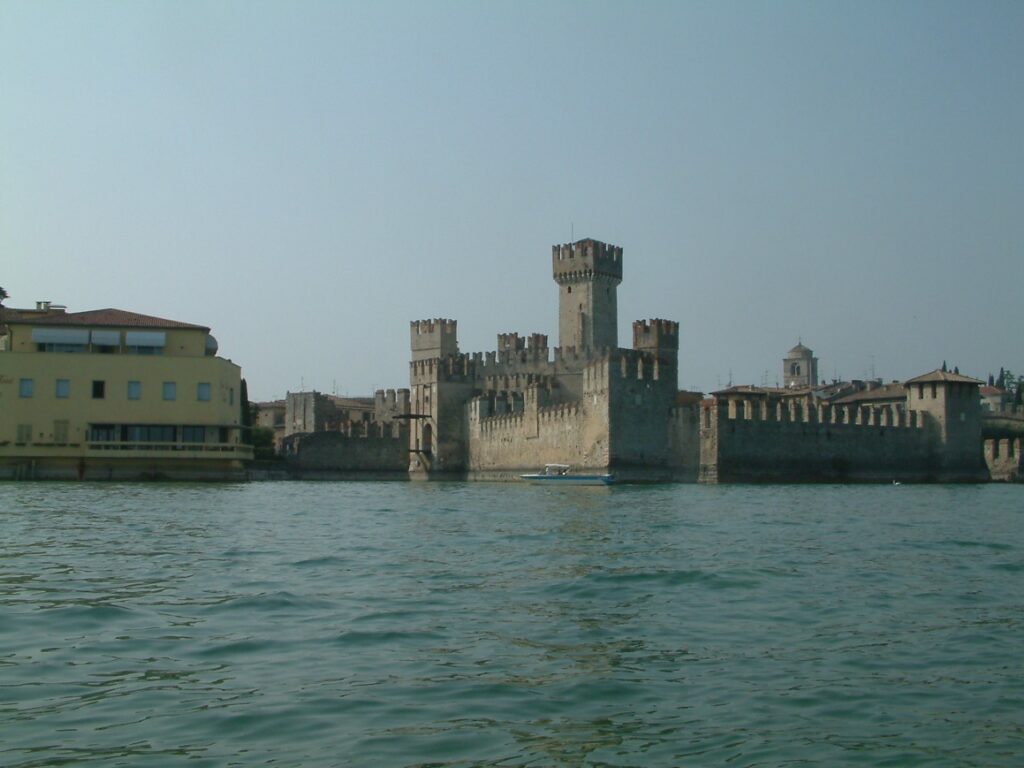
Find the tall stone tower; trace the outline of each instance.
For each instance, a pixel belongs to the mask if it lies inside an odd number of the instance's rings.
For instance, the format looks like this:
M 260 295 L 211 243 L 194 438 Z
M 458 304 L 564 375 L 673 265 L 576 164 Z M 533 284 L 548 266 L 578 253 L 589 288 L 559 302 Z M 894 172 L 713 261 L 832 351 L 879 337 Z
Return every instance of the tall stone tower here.
M 617 286 L 622 282 L 622 248 L 610 245 L 591 239 L 583 239 L 573 243 L 552 246 L 553 277 L 559 287 L 559 344 L 561 348 L 574 347 L 581 351 L 618 347 L 617 326 Z
M 783 376 L 784 386 L 788 388 L 803 388 L 812 387 L 818 384 L 817 360 L 812 351 L 801 343 L 799 343 L 789 351 L 783 361 Z

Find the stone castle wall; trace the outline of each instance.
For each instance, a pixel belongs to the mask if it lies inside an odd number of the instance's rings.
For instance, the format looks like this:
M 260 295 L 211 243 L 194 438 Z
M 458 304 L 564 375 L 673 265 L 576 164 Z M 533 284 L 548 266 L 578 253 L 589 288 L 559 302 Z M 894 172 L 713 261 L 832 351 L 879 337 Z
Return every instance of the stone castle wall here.
M 563 463 L 591 471 L 613 471 L 623 479 L 666 480 L 696 480 L 699 455 L 697 406 L 676 407 L 676 366 L 661 361 L 655 353 L 621 349 L 587 364 L 580 372 L 581 397 L 569 401 L 555 379 L 546 385 L 532 382 L 524 391 L 514 389 L 487 393 L 472 400 L 468 407 L 469 471 L 478 474 L 535 470 L 546 463 Z
M 700 460 L 700 403 L 689 405 L 680 405 L 672 408 L 669 425 L 669 450 L 671 457 L 672 480 L 679 482 L 697 482 L 699 474 Z
M 606 443 L 597 432 L 598 414 L 576 403 L 524 408 L 520 411 L 491 416 L 471 414 L 469 424 L 470 473 L 482 474 L 498 472 L 532 472 L 549 463 L 567 463 L 581 469 L 604 469 L 607 464 Z M 471 402 L 470 409 L 483 409 L 488 398 L 483 397 Z
M 341 474 L 355 472 L 408 472 L 408 425 L 396 422 L 392 424 L 363 422 L 339 431 L 321 432 L 288 435 L 284 441 L 284 453 L 289 470 L 300 475 L 310 472 Z
M 700 431 L 701 453 L 700 480 L 708 482 L 807 481 L 864 481 L 965 479 L 973 470 L 966 468 L 964 479 L 955 477 L 956 468 L 943 467 L 940 439 L 936 430 L 921 413 L 895 410 L 832 406 L 801 408 L 798 403 L 765 407 L 753 401 L 730 400 L 702 406 Z

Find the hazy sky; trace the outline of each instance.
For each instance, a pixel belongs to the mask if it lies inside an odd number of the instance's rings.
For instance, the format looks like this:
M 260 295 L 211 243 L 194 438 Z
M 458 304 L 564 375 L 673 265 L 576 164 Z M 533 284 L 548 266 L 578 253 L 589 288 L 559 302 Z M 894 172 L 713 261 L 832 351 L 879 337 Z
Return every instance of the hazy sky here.
M 1024 370 L 1024 2 L 863 2 L 53 2 L 0 0 L 0 281 L 17 307 L 45 298 L 81 310 L 114 307 L 211 326 L 223 354 L 241 365 L 254 400 L 304 388 L 357 395 L 408 384 L 409 320 L 436 317 L 457 319 L 462 351 L 494 350 L 499 331 L 544 332 L 557 344 L 557 289 L 550 272 L 550 245 L 588 236 L 624 247 L 625 279 L 619 288 L 620 344 L 630 345 L 633 319 L 663 317 L 680 321 L 680 385 L 709 391 L 732 382 L 776 384 L 785 352 L 801 338 L 818 355 L 820 376 L 906 378 L 948 363 L 980 378 L 1001 366 Z

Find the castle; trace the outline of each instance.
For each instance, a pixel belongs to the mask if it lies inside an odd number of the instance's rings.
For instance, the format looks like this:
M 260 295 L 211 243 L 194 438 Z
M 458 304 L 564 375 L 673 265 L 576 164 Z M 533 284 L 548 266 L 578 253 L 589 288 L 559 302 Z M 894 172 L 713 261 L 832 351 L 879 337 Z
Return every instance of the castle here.
M 678 323 L 661 319 L 634 322 L 632 349 L 618 347 L 617 288 L 623 277 L 623 249 L 590 239 L 552 247 L 552 273 L 559 292 L 559 346 L 550 348 L 545 334 L 500 333 L 495 351 L 464 354 L 458 349 L 456 321 L 442 318 L 411 323 L 410 407 L 410 472 L 413 477 L 462 476 L 477 478 L 504 478 L 546 463 L 569 463 L 581 469 L 615 473 L 625 480 L 696 480 L 699 455 L 696 426 L 698 396 L 681 398 L 678 389 Z
M 678 389 L 679 323 L 662 319 L 634 321 L 631 349 L 618 345 L 617 289 L 623 278 L 623 248 L 588 239 L 552 246 L 552 275 L 558 288 L 559 345 L 549 348 L 546 334 L 499 333 L 495 351 L 461 353 L 455 319 L 430 319 L 411 322 L 410 389 L 377 393 L 372 414 L 355 423 L 349 420 L 332 432 L 319 433 L 315 426 L 284 441 L 293 465 L 309 472 L 384 471 L 417 479 L 445 478 L 508 479 L 547 463 L 566 463 L 585 471 L 614 473 L 622 481 L 728 482 L 733 481 L 973 481 L 989 479 L 989 470 L 1011 476 L 1020 465 L 1020 440 L 983 446 L 979 380 L 939 370 L 899 383 L 866 387 L 819 386 L 814 352 L 800 343 L 782 359 L 784 388 L 734 387 L 704 396 Z M 294 409 L 311 409 L 318 401 L 300 393 L 288 395 L 286 423 L 295 420 Z

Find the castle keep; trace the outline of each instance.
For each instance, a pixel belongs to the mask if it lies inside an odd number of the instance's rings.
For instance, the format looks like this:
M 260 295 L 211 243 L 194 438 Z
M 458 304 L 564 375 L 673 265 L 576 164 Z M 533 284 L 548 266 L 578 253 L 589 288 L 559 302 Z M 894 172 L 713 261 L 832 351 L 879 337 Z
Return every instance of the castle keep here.
M 552 247 L 552 272 L 559 294 L 559 345 L 550 348 L 545 334 L 499 333 L 495 351 L 462 353 L 458 349 L 456 321 L 442 318 L 411 323 L 410 406 L 410 472 L 413 477 L 462 476 L 481 478 L 512 476 L 546 463 L 569 463 L 581 469 L 615 473 L 622 479 L 667 480 L 696 479 L 698 466 L 697 409 L 693 403 L 680 402 L 678 390 L 678 323 L 660 319 L 634 322 L 632 349 L 618 347 L 617 288 L 623 277 L 623 249 L 590 239 Z

